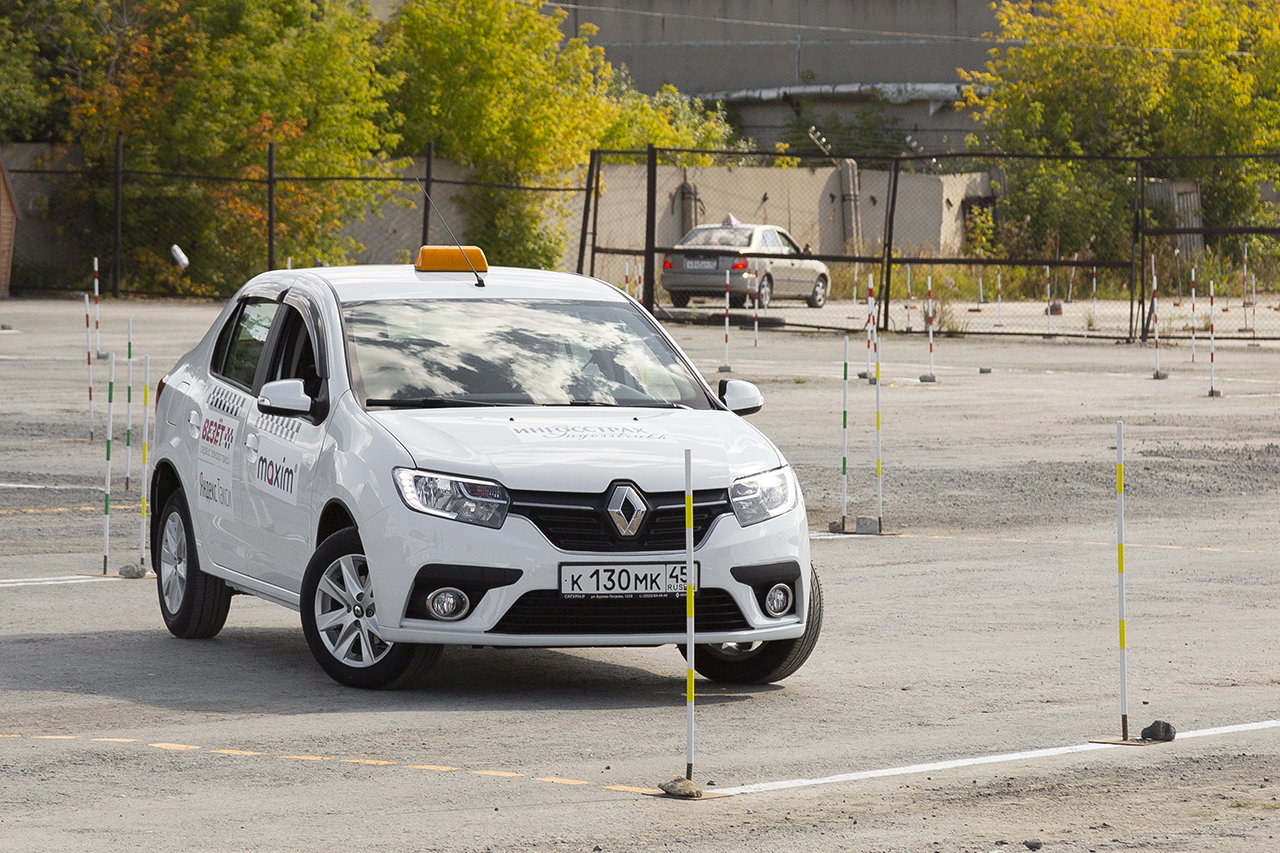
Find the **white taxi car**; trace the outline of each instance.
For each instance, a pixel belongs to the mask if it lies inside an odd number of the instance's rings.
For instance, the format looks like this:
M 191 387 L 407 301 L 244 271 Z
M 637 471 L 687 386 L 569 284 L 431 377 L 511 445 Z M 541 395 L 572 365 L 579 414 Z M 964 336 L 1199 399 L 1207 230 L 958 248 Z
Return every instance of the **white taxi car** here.
M 821 588 L 810 567 L 806 512 L 795 476 L 776 446 L 739 416 L 760 409 L 761 395 L 751 383 L 727 379 L 713 393 L 668 335 L 634 300 L 602 281 L 568 274 L 488 266 L 476 247 L 423 247 L 414 265 L 332 267 L 264 273 L 241 287 L 204 338 L 158 386 L 152 536 L 161 612 L 169 631 L 183 638 L 211 638 L 223 628 L 233 594 L 248 593 L 299 610 L 306 641 L 323 670 L 342 684 L 367 688 L 404 687 L 424 673 L 447 643 L 480 646 L 655 646 L 685 641 L 685 449 L 692 450 L 696 593 L 695 669 L 713 680 L 744 683 L 780 681 L 804 664 L 819 637 L 822 612 Z

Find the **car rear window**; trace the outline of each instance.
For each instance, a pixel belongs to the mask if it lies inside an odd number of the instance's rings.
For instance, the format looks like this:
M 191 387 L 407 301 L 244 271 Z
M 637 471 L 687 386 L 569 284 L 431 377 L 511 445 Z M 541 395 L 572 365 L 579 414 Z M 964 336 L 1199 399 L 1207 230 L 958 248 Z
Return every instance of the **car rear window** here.
M 720 246 L 740 248 L 750 246 L 753 228 L 717 226 L 701 226 L 693 229 L 685 236 L 680 245 L 705 246 Z

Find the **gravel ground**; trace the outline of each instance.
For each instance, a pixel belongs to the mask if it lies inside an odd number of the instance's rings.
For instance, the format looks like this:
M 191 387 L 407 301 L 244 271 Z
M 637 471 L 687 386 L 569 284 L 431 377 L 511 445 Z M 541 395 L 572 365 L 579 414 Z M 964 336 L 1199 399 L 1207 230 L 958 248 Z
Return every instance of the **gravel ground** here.
M 1037 839 L 1047 851 L 1275 851 L 1280 727 L 1228 732 L 1140 748 L 1117 748 L 915 771 L 684 803 L 606 786 L 650 788 L 684 770 L 683 662 L 671 649 L 499 651 L 449 648 L 420 690 L 375 695 L 336 687 L 313 665 L 292 611 L 240 596 L 219 639 L 201 643 L 173 640 L 160 623 L 152 580 L 5 586 L 21 579 L 101 575 L 104 361 L 94 361 L 98 439 L 89 443 L 82 303 L 66 300 L 0 302 L 0 375 L 8 402 L 0 419 L 0 705 L 0 836 L 21 850 L 345 849 L 355 845 L 431 850 L 736 850 L 1011 851 Z M 841 335 L 810 331 L 751 333 L 733 329 L 729 375 L 758 383 L 766 402 L 754 421 L 783 448 L 803 482 L 827 604 L 823 638 L 808 665 L 781 685 L 747 689 L 699 683 L 697 782 L 708 790 L 1064 747 L 1119 733 L 1116 651 L 1115 422 L 1125 421 L 1129 712 L 1134 729 L 1164 718 L 1184 733 L 1276 719 L 1280 684 L 1276 501 L 1280 487 L 1280 349 L 1240 342 L 1218 347 L 1215 384 L 1224 396 L 1210 399 L 1206 346 L 1168 345 L 1160 353 L 1167 380 L 1153 381 L 1154 350 L 1107 340 L 940 338 L 933 385 L 919 382 L 929 363 L 921 335 L 885 336 L 881 385 L 884 537 L 827 537 L 827 524 L 841 516 Z M 102 306 L 102 348 L 122 351 L 125 318 L 134 317 L 135 352 L 152 354 L 152 383 L 208 328 L 217 304 L 109 301 Z M 850 382 L 848 516 L 876 516 L 874 386 Z M 137 490 L 124 490 L 123 413 L 116 414 L 111 569 L 137 559 Z M 713 383 L 725 358 L 722 329 L 674 324 L 671 330 Z M 775 312 L 842 326 L 858 307 L 835 302 L 820 311 Z M 865 369 L 865 340 L 851 339 L 851 373 Z

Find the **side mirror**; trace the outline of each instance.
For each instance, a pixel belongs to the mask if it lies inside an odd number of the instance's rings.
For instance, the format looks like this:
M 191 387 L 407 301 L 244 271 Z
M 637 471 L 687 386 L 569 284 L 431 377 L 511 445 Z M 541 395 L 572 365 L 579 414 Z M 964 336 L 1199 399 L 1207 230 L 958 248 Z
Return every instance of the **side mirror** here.
M 806 243 L 802 249 L 802 253 L 807 256 L 812 254 L 810 243 Z
M 762 408 L 763 398 L 758 388 L 752 383 L 743 380 L 723 379 L 719 382 L 718 397 L 730 410 L 739 415 L 748 415 L 756 413 Z
M 258 403 L 259 410 L 268 414 L 305 414 L 311 411 L 314 401 L 305 394 L 303 379 L 294 379 L 282 379 L 267 383 L 261 388 Z

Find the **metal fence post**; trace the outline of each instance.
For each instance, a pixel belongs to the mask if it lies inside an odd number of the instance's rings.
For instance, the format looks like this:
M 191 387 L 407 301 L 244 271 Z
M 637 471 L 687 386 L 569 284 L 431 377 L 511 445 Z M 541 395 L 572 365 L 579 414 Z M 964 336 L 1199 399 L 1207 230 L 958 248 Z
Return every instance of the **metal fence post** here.
M 1135 163 L 1134 211 L 1134 220 L 1132 238 L 1130 273 L 1130 312 L 1128 336 L 1128 340 L 1132 342 L 1136 338 L 1135 315 L 1135 302 L 1137 286 L 1137 278 L 1142 262 L 1141 257 L 1134 257 L 1140 253 L 1140 236 L 1143 199 L 1144 170 L 1142 161 L 1138 159 Z
M 587 239 L 591 219 L 592 197 L 594 186 L 595 172 L 598 167 L 600 154 L 597 150 L 592 150 L 589 155 L 589 161 L 587 170 L 583 206 L 583 215 L 580 238 L 579 253 L 576 269 L 577 274 L 583 274 L 584 270 Z
M 887 193 L 882 268 L 880 291 L 880 315 L 877 319 L 877 329 L 888 331 L 889 307 L 889 292 L 893 263 L 892 259 L 894 224 L 898 179 L 901 163 L 901 159 L 895 158 L 891 168 Z
M 430 216 L 432 205 L 430 198 L 432 186 L 434 153 L 434 141 L 428 141 L 425 157 L 425 171 L 423 187 L 424 196 L 421 238 L 421 245 L 429 245 Z
M 275 168 L 275 143 L 271 141 L 268 145 L 267 183 L 267 245 L 268 251 L 267 270 L 275 269 Z
M 655 301 L 655 271 L 656 222 L 657 162 L 657 149 L 651 142 L 647 147 L 646 216 L 645 237 L 644 280 L 643 284 L 642 303 L 646 310 L 653 312 Z
M 112 287 L 113 297 L 119 298 L 122 267 L 122 251 L 123 245 L 122 230 L 123 208 L 123 135 L 118 133 L 116 139 L 115 166 L 114 230 L 114 250 L 112 264 Z

